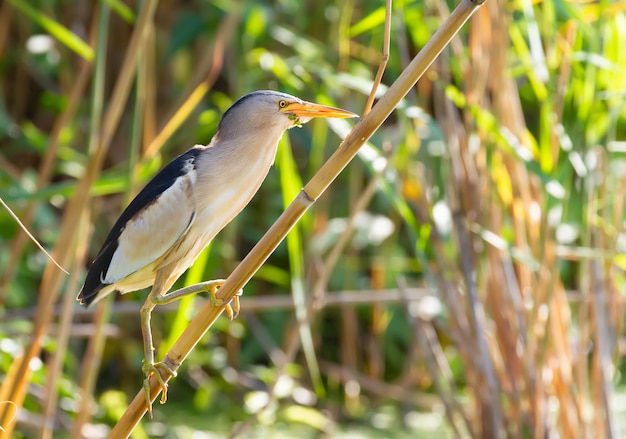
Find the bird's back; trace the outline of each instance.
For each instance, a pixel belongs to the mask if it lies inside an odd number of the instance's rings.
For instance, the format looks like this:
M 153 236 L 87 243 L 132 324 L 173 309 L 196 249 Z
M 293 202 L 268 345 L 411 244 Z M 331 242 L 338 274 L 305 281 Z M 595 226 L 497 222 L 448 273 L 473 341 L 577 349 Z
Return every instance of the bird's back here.
M 133 266 L 121 267 L 111 267 L 112 262 L 120 255 L 120 237 L 131 224 L 139 219 L 142 213 L 151 208 L 158 208 L 159 199 L 178 182 L 195 171 L 196 160 L 203 147 L 194 147 L 178 157 L 161 170 L 138 194 L 120 216 L 112 228 L 87 274 L 85 283 L 77 298 L 81 304 L 88 306 L 94 301 L 103 288 L 116 282 L 141 268 Z M 147 242 L 130 242 L 125 245 L 132 247 L 147 246 Z M 155 260 L 163 254 L 152 254 L 148 259 Z M 154 229 L 151 233 L 157 236 L 164 230 Z M 111 268 L 115 269 L 117 273 L 111 273 Z

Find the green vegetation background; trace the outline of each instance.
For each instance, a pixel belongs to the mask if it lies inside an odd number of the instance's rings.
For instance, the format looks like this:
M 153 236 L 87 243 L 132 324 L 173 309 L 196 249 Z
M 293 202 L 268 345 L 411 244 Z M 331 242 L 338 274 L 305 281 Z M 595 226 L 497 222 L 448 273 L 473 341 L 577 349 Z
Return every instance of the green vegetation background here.
M 171 384 L 168 404 L 155 407 L 155 421 L 142 423 L 136 437 L 221 437 L 247 421 L 256 437 L 353 437 L 486 436 L 490 407 L 500 406 L 510 437 L 533 437 L 539 427 L 564 434 L 576 425 L 589 434 L 614 422 L 620 406 L 613 404 L 612 388 L 621 381 L 620 334 L 626 262 L 625 191 L 626 4 L 622 1 L 488 1 L 333 186 L 316 204 L 245 289 L 242 315 L 232 323 L 222 318 L 197 347 Z M 64 278 L 63 294 L 75 296 L 88 265 L 123 207 L 159 168 L 194 144 L 208 143 L 224 110 L 241 95 L 257 89 L 273 89 L 362 113 L 382 54 L 386 8 L 381 1 L 168 1 L 159 1 L 154 22 L 137 63 L 136 79 L 91 192 L 89 228 L 76 230 L 79 245 L 67 267 L 77 278 Z M 93 153 L 93 135 L 110 106 L 115 83 L 126 67 L 123 62 L 141 2 L 57 0 L 9 0 L 0 5 L 0 196 L 23 220 L 32 208 L 29 228 L 48 250 L 56 247 L 62 218 Z M 225 229 L 176 286 L 227 276 L 339 143 L 348 126 L 315 121 L 284 136 L 274 169 L 248 208 Z M 47 258 L 30 243 L 15 251 L 20 228 L 8 213 L 0 209 L 0 383 L 29 337 Z M 118 298 L 105 329 L 107 340 L 98 370 L 90 432 L 95 437 L 105 434 L 140 387 L 142 353 L 138 311 L 143 293 Z M 381 89 L 393 82 L 456 5 L 450 1 L 394 1 L 389 61 Z M 93 313 L 76 313 L 58 387 L 58 407 L 54 413 L 54 437 L 68 437 L 75 414 L 83 404 L 77 391 L 88 338 L 94 337 Z M 50 362 L 57 345 L 58 326 L 51 325 L 19 420 L 16 437 L 35 437 L 40 429 Z M 198 297 L 156 314 L 153 324 L 161 357 L 197 309 Z M 300 331 L 293 307 L 272 301 L 276 296 L 296 301 L 342 298 L 342 305 L 322 307 Z M 590 421 L 582 408 L 597 404 L 599 387 L 609 396 L 609 411 L 596 410 Z M 536 388 L 530 372 L 570 377 L 563 389 L 556 378 Z M 304 346 L 283 368 L 284 350 L 296 333 Z M 161 131 L 181 107 L 190 111 L 173 132 Z M 500 396 L 480 396 L 489 376 L 496 377 Z M 560 411 L 540 410 L 533 400 L 560 401 Z M 482 336 L 493 366 L 480 364 Z M 409 302 L 397 299 L 400 284 L 414 294 Z M 84 87 L 73 97 L 86 64 L 91 63 Z M 608 359 L 597 349 L 602 334 L 607 334 Z M 331 259 L 333 245 L 346 238 L 338 258 Z M 194 90 L 202 97 L 195 105 L 183 105 Z M 471 318 L 484 315 L 484 332 Z

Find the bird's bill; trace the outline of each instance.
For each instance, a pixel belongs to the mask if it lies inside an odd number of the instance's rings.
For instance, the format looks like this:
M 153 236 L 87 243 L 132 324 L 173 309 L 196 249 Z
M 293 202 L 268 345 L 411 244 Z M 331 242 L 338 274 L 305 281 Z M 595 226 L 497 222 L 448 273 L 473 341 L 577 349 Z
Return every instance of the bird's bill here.
M 294 102 L 286 106 L 283 110 L 285 112 L 292 113 L 298 117 L 315 118 L 313 117 L 334 118 L 347 118 L 358 117 L 358 115 L 349 111 L 324 105 L 304 101 L 302 102 Z

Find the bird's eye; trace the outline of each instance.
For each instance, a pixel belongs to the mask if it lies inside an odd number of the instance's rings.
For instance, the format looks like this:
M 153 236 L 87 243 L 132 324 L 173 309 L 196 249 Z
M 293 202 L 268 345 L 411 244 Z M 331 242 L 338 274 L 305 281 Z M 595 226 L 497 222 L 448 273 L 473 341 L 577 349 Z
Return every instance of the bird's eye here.
M 283 100 L 279 101 L 279 104 L 278 104 L 280 108 L 285 108 L 287 105 L 287 101 Z

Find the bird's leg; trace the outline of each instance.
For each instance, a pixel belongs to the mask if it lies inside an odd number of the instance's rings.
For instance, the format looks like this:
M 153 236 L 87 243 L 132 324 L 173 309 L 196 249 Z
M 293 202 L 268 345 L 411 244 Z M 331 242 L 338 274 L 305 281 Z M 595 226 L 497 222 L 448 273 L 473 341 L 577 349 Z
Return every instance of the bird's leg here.
M 144 374 L 143 388 L 145 393 L 147 410 L 152 419 L 152 406 L 149 379 L 151 374 L 155 375 L 162 389 L 160 403 L 163 404 L 167 401 L 167 385 L 163 379 L 160 369 L 163 369 L 172 376 L 176 376 L 176 372 L 162 362 L 155 363 L 154 358 L 154 348 L 151 329 L 151 313 L 156 305 L 154 299 L 162 296 L 164 291 L 166 291 L 174 281 L 167 281 L 168 275 L 159 270 L 153 288 L 140 310 L 141 322 L 144 350 L 144 362 L 142 366 L 142 371 Z
M 241 289 L 230 301 L 222 301 L 217 298 L 217 291 L 224 283 L 223 279 L 209 281 L 197 284 L 168 293 L 166 292 L 175 280 L 168 279 L 170 273 L 163 270 L 159 270 L 152 290 L 140 310 L 145 359 L 142 368 L 145 377 L 143 385 L 148 413 L 152 418 L 152 409 L 149 378 L 154 373 L 162 389 L 160 404 L 166 403 L 167 397 L 167 384 L 163 379 L 160 370 L 164 370 L 172 376 L 176 376 L 176 372 L 162 362 L 154 362 L 154 348 L 150 324 L 151 320 L 151 313 L 155 306 L 171 303 L 183 297 L 201 292 L 208 292 L 211 303 L 215 306 L 223 307 L 228 316 L 232 320 L 239 314 L 240 306 L 239 297 L 242 293 Z
M 221 279 L 217 279 L 193 285 L 171 292 L 157 296 L 152 296 L 152 303 L 155 305 L 161 305 L 170 303 L 186 296 L 203 292 L 208 292 L 210 302 L 217 307 L 222 307 L 231 321 L 238 316 L 240 309 L 240 303 L 239 299 L 242 294 L 242 290 L 238 291 L 236 295 L 229 301 L 222 301 L 217 296 L 217 290 L 224 284 L 225 280 Z

